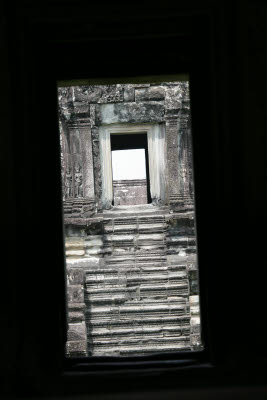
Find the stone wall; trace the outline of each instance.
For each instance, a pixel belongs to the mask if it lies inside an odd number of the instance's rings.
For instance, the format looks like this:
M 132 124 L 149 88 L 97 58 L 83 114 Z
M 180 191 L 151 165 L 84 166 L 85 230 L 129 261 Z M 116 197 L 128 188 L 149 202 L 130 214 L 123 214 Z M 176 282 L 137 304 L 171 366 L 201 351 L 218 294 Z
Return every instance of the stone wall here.
M 67 275 L 68 279 L 68 318 L 69 324 L 67 348 L 67 356 L 81 355 L 139 355 L 162 351 L 172 351 L 201 349 L 198 281 L 195 228 L 193 200 L 194 196 L 192 173 L 192 147 L 191 143 L 189 90 L 187 81 L 157 84 L 140 84 L 102 85 L 60 88 L 59 95 L 62 177 L 64 208 Z M 132 186 L 130 196 L 133 207 L 126 211 L 120 210 L 124 198 L 117 192 L 130 189 L 126 182 L 116 182 L 114 186 L 115 204 L 106 211 L 102 199 L 101 151 L 99 133 L 103 127 L 121 125 L 146 124 L 164 126 L 159 140 L 164 141 L 166 194 L 164 200 L 148 205 L 138 203 L 145 200 L 145 185 Z M 155 153 L 150 160 L 152 164 L 159 155 Z M 151 147 L 157 152 L 159 147 Z
M 114 206 L 121 205 L 130 205 L 147 204 L 148 200 L 147 199 L 147 181 L 144 179 L 137 180 L 113 180 L 114 202 Z
M 158 84 L 125 84 L 82 86 L 59 88 L 59 113 L 61 121 L 62 167 L 62 178 L 65 198 L 77 198 L 84 197 L 94 201 L 94 210 L 102 210 L 101 197 L 102 184 L 101 179 L 101 167 L 99 143 L 99 127 L 106 124 L 119 124 L 163 123 L 166 128 L 166 152 L 168 156 L 168 195 L 171 208 L 178 210 L 192 209 L 193 205 L 192 162 L 192 152 L 190 122 L 190 103 L 188 82 L 173 82 Z

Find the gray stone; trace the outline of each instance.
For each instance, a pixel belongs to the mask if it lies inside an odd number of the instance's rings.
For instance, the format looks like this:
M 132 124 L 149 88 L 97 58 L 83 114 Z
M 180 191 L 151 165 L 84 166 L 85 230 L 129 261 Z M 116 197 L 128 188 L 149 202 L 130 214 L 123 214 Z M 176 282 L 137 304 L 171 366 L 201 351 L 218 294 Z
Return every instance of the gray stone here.
M 83 340 L 84 341 L 68 341 L 66 344 L 66 352 L 67 354 L 75 356 L 75 355 L 80 356 L 80 355 L 85 356 L 87 352 L 87 341 Z
M 198 297 L 198 282 L 193 204 L 192 153 L 190 138 L 190 103 L 188 82 L 165 82 L 148 84 L 99 85 L 65 88 L 59 89 L 59 102 L 62 178 L 67 263 L 68 303 L 68 339 L 66 350 L 67 356 L 105 355 L 128 356 L 144 355 L 162 351 L 172 352 L 201 349 L 200 324 Z M 109 134 L 124 133 L 127 125 L 129 135 L 140 125 L 144 130 L 149 126 L 148 140 L 150 171 L 150 187 L 153 204 L 141 204 L 145 196 L 138 194 L 137 184 L 123 187 L 122 182 L 110 184 L 110 197 L 105 197 L 107 185 L 105 181 L 107 174 L 102 174 L 106 161 L 110 156 L 110 148 L 103 154 L 103 144 L 108 136 L 103 136 L 103 131 L 108 129 L 107 125 L 120 130 Z M 82 166 L 80 170 L 82 183 L 80 192 L 75 184 L 75 167 L 78 163 Z M 101 201 L 108 200 L 110 211 L 104 210 Z M 124 191 L 128 191 L 127 199 L 122 200 Z M 156 192 L 158 187 L 165 190 Z M 107 175 L 112 178 L 112 171 Z
M 83 286 L 79 285 L 68 286 L 67 290 L 68 300 L 69 303 L 83 303 L 84 301 L 84 293 Z
M 183 95 L 179 86 L 176 86 L 176 87 L 165 89 L 166 90 L 165 105 L 167 109 L 180 109 L 182 106 L 182 101 Z
M 74 107 L 74 112 L 78 114 L 83 113 L 87 114 L 89 117 L 89 111 L 90 107 L 89 104 L 87 104 L 83 102 L 75 102 L 73 103 Z
M 85 322 L 83 321 L 84 322 L 76 323 L 69 323 L 68 328 L 67 340 L 70 341 L 85 341 L 87 340 L 87 336 Z
M 74 285 L 83 284 L 84 280 L 84 270 L 80 268 L 68 268 L 67 271 L 67 280 L 69 285 Z
M 136 103 L 116 104 L 102 105 L 100 109 L 100 123 L 104 124 L 121 123 L 133 123 L 156 122 L 162 122 L 164 117 L 164 105 L 156 102 L 150 102 L 146 103 Z
M 127 102 L 134 102 L 135 100 L 135 91 L 134 87 L 125 87 L 124 90 L 124 101 Z
M 157 87 L 152 87 L 140 89 L 135 89 L 135 100 L 136 102 L 147 101 L 157 101 L 164 100 L 165 96 L 165 91 L 163 87 L 155 86 Z

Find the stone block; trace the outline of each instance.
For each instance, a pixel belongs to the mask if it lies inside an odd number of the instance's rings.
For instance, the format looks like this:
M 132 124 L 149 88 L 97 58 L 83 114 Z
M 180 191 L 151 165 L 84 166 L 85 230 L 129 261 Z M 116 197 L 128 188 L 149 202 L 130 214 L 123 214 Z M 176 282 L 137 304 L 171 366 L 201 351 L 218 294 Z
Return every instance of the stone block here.
M 141 83 L 139 84 L 132 84 L 132 86 L 134 86 L 136 88 L 146 88 L 150 86 L 150 84 L 148 83 Z
M 83 256 L 85 255 L 85 251 L 83 250 L 68 250 L 66 251 L 66 255 L 67 257 L 74 256 Z
M 82 286 L 80 285 L 72 285 L 74 286 L 70 286 L 67 288 L 67 292 L 68 302 L 71 303 L 83 303 L 84 301 L 84 290 Z
M 78 237 L 69 237 L 65 238 L 65 245 L 66 249 L 82 249 L 84 244 L 84 240 L 82 238 Z
M 164 100 L 165 96 L 165 91 L 163 87 L 157 86 L 152 87 L 139 89 L 135 89 L 135 100 L 136 102 L 147 101 L 157 101 Z
M 83 340 L 84 341 L 70 341 L 66 343 L 66 353 L 72 355 L 86 355 L 87 349 L 87 341 Z
M 165 101 L 165 105 L 167 109 L 180 109 L 182 106 L 182 98 L 183 94 L 181 89 L 180 86 L 175 87 L 166 89 Z
M 76 285 L 80 284 L 82 285 L 84 281 L 84 273 L 83 269 L 79 268 L 68 268 L 67 271 L 67 279 L 68 285 Z
M 200 350 L 202 348 L 201 339 L 199 334 L 194 334 L 196 335 L 191 335 L 190 339 L 191 345 L 194 349 L 195 350 L 199 349 Z
M 199 305 L 199 295 L 193 295 L 189 296 L 189 298 L 190 306 L 197 305 Z
M 68 327 L 68 331 L 67 338 L 68 336 L 68 341 L 86 341 L 87 339 L 86 328 L 85 321 L 83 321 L 79 323 L 69 323 Z
M 101 97 L 103 93 L 103 88 L 100 86 L 92 86 L 88 88 L 87 93 L 87 98 L 89 103 L 94 103 L 98 102 Z
M 68 322 L 71 323 L 80 322 L 85 320 L 84 311 L 69 311 L 68 314 Z M 83 304 L 82 302 L 81 304 Z
M 108 104 L 104 104 L 100 106 L 99 120 L 98 122 L 103 124 L 120 123 L 132 123 L 155 122 L 161 122 L 163 121 L 165 109 L 163 104 L 153 101 L 147 103 L 128 103 Z
M 198 277 L 197 270 L 189 270 L 188 274 L 189 278 L 190 286 L 190 294 L 193 295 L 198 295 L 199 291 L 198 281 Z
M 83 258 L 79 259 L 67 259 L 67 267 L 79 268 L 83 268 L 96 267 L 99 265 L 99 260 L 98 258 L 90 259 Z
M 65 242 L 66 256 L 82 256 L 85 254 L 84 247 L 84 241 L 82 238 L 72 237 L 70 238 L 66 238 Z
M 127 102 L 134 102 L 135 100 L 135 91 L 134 87 L 125 87 L 124 90 L 124 101 Z
M 85 247 L 93 247 L 97 246 L 98 247 L 103 245 L 103 241 L 102 236 L 98 235 L 91 235 L 90 237 L 89 235 L 85 242 Z
M 85 308 L 85 304 L 83 303 L 70 303 L 68 307 L 68 310 L 74 312 L 84 312 Z
M 73 103 L 74 107 L 74 112 L 78 114 L 87 114 L 85 115 L 89 116 L 89 104 L 88 104 L 81 102 L 75 102 Z
M 195 316 L 199 315 L 200 311 L 199 305 L 193 305 L 191 306 L 190 307 L 190 311 L 191 315 L 197 315 Z

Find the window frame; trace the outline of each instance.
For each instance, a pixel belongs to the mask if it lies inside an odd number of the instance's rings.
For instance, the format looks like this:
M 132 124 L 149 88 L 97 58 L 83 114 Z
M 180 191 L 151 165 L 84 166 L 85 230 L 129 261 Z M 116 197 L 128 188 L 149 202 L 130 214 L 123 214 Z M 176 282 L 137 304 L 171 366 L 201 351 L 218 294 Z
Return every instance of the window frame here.
M 150 190 L 151 198 L 160 199 L 167 201 L 167 180 L 165 167 L 166 151 L 165 128 L 164 124 L 121 124 L 113 124 L 107 125 L 103 124 L 99 129 L 100 156 L 101 160 L 102 193 L 102 204 L 106 204 L 108 208 L 111 206 L 113 199 L 112 171 L 111 150 L 111 135 L 147 133 L 148 149 L 148 153 Z M 154 140 L 155 135 L 164 139 L 162 140 Z M 154 154 L 159 157 L 153 157 Z

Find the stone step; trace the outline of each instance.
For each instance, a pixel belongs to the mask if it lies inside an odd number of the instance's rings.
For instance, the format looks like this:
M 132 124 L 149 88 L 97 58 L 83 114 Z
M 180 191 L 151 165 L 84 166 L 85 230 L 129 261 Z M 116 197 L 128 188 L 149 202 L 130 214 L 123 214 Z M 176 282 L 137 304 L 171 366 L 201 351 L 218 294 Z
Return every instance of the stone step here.
M 159 215 L 163 216 L 165 215 L 169 215 L 170 211 L 169 212 L 169 207 L 164 207 L 166 206 L 161 207 L 153 206 L 152 204 L 149 204 L 145 205 L 141 205 L 119 206 L 115 206 L 110 210 L 105 210 L 103 213 L 104 218 L 109 218 L 128 217 L 133 216 L 131 217 L 140 216 L 154 216 Z
M 182 283 L 166 287 L 166 285 L 160 285 L 158 284 L 152 287 L 138 286 L 125 290 L 121 289 L 120 287 L 112 288 L 101 289 L 101 291 L 97 291 L 97 289 L 85 289 L 85 303 L 89 305 L 94 304 L 102 305 L 107 304 L 113 304 L 124 303 L 128 302 L 132 300 L 137 301 L 142 301 L 144 304 L 147 301 L 155 300 L 160 301 L 170 301 L 177 297 L 184 297 L 189 295 L 189 288 L 187 283 Z
M 154 291 L 158 290 L 169 291 L 178 290 L 188 288 L 188 284 L 187 282 L 184 282 L 180 283 L 160 284 L 156 284 L 152 286 L 140 285 L 141 286 L 125 287 L 127 288 L 119 286 L 109 287 L 98 287 L 86 286 L 85 290 L 85 294 L 88 298 L 88 299 L 92 297 L 93 295 L 97 295 L 101 296 L 103 294 L 112 296 L 117 294 L 118 293 L 124 293 L 127 291 L 136 291 L 136 288 L 140 288 L 140 291 Z
M 165 252 L 161 250 L 155 251 L 154 250 L 149 252 L 143 253 L 136 253 L 138 252 L 132 250 L 126 253 L 125 252 L 123 253 L 110 256 L 106 256 L 104 259 L 105 263 L 108 264 L 126 262 L 132 262 L 132 261 L 137 263 L 140 262 L 162 262 L 167 260 L 167 257 Z
M 127 274 L 123 273 L 119 274 L 97 274 L 93 275 L 91 274 L 86 276 L 85 280 L 87 285 L 103 284 L 107 285 L 112 283 L 113 284 L 123 284 L 128 285 L 136 283 L 141 283 L 146 281 L 156 284 L 156 282 L 167 282 L 172 281 L 172 283 L 187 279 L 187 273 L 184 271 L 177 271 L 173 272 L 167 271 L 161 271 L 157 273 L 152 273 L 148 271 L 141 274 L 131 273 L 133 274 Z
M 122 327 L 135 326 L 135 327 L 140 326 L 164 326 L 167 324 L 171 324 L 176 325 L 181 327 L 190 325 L 190 315 L 174 316 L 167 315 L 154 317 L 150 315 L 144 315 L 139 318 L 137 317 L 133 320 L 132 318 L 126 319 L 127 318 L 121 319 L 111 319 L 107 321 L 103 321 L 103 319 L 96 319 L 92 317 L 89 310 L 85 316 L 85 318 L 87 323 L 90 324 L 91 329 L 98 328 L 107 328 L 114 329 Z
M 135 234 L 137 235 L 131 234 L 127 234 L 121 235 L 123 234 L 118 234 L 112 233 L 114 234 L 105 234 L 104 237 L 104 242 L 106 242 L 106 243 L 110 241 L 115 242 L 127 242 L 136 240 L 137 241 L 165 241 L 166 237 L 164 233 L 156 233 L 152 232 L 148 234 Z
M 184 336 L 164 336 L 162 335 L 161 337 L 150 335 L 146 335 L 146 336 L 142 338 L 142 343 L 140 343 L 140 338 L 136 337 L 132 338 L 128 338 L 128 337 L 124 340 L 121 338 L 108 338 L 108 340 L 105 338 L 96 338 L 93 343 L 94 348 L 97 346 L 101 346 L 116 345 L 116 344 L 120 347 L 125 346 L 129 346 L 130 344 L 134 345 L 138 345 L 139 343 L 140 348 L 147 345 L 154 345 L 158 344 L 158 345 L 162 344 L 165 345 L 168 343 L 177 343 L 186 341 L 186 342 L 191 340 L 188 337 Z M 90 343 L 90 339 L 89 338 L 88 343 Z
M 136 338 L 144 336 L 144 333 L 148 338 L 150 334 L 151 335 L 156 334 L 160 336 L 172 336 L 174 335 L 179 336 L 188 335 L 190 332 L 190 324 L 184 325 L 185 326 L 171 325 L 165 324 L 164 326 L 160 325 L 155 326 L 135 326 L 119 327 L 111 329 L 107 328 L 91 328 L 90 332 L 90 336 L 96 338 L 102 338 L 104 339 L 113 337 L 116 335 L 121 339 L 123 338 L 132 337 Z
M 135 234 L 140 233 L 138 234 L 147 233 L 147 234 L 154 233 L 161 233 L 166 232 L 167 226 L 165 223 L 155 223 L 153 224 L 145 224 L 139 225 L 135 224 L 129 225 L 130 224 L 120 225 L 106 225 L 104 228 L 105 233 L 108 234 L 122 234 L 126 232 L 126 233 L 131 234 Z
M 93 351 L 94 356 L 98 356 L 98 351 L 100 355 L 113 355 L 128 356 L 132 354 L 144 354 L 162 352 L 169 352 L 183 350 L 190 350 L 190 336 L 185 336 L 173 337 L 163 336 L 160 338 L 151 336 L 147 336 L 141 339 L 139 338 L 133 339 L 119 340 L 113 339 L 94 340 L 92 344 L 89 339 L 88 344 L 89 351 Z
M 181 297 L 185 302 L 181 302 L 174 301 L 167 304 L 165 301 L 161 303 L 157 302 L 152 302 L 144 304 L 137 302 L 134 304 L 110 305 L 92 306 L 89 312 L 92 319 L 96 318 L 100 318 L 107 323 L 111 320 L 116 319 L 124 319 L 126 318 L 132 321 L 134 318 L 148 315 L 156 317 L 161 317 L 169 315 L 176 316 L 182 316 L 189 315 L 189 306 L 185 299 Z
M 111 356 L 124 357 L 150 355 L 160 352 L 163 353 L 163 352 L 168 353 L 182 351 L 187 351 L 191 350 L 190 342 L 188 339 L 186 342 L 182 342 L 178 345 L 173 345 L 169 346 L 167 345 L 163 345 L 159 346 L 158 343 L 155 347 L 150 346 L 146 347 L 139 345 L 135 347 L 129 347 L 125 348 L 115 347 L 111 349 L 108 347 L 105 349 L 94 348 L 93 352 L 90 352 L 90 346 L 89 349 L 89 355 L 98 356 L 104 356 L 102 355 Z
M 86 275 L 94 274 L 92 275 L 99 274 L 119 274 L 123 272 L 127 273 L 138 272 L 136 273 L 150 272 L 171 271 L 169 272 L 182 271 L 186 271 L 186 265 L 182 264 L 183 265 L 169 265 L 166 263 L 143 263 L 137 264 L 131 263 L 127 264 L 116 264 L 108 265 L 97 267 L 91 267 L 85 270 Z
M 166 242 L 171 245 L 174 246 L 195 246 L 196 244 L 196 239 L 191 237 L 185 236 L 179 236 L 181 237 L 174 236 L 170 236 L 166 235 Z

